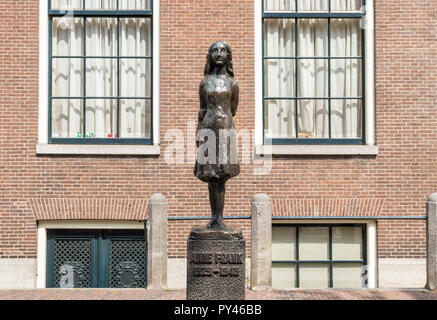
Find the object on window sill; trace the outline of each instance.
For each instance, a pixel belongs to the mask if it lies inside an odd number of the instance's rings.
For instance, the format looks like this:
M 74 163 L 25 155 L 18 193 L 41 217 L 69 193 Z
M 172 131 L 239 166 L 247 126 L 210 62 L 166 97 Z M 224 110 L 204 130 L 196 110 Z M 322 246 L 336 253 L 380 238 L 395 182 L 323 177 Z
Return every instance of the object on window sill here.
M 314 138 L 313 134 L 311 133 L 301 132 L 303 133 L 299 132 L 299 138 Z
M 95 136 L 96 136 L 94 132 L 90 132 L 90 133 L 85 135 L 85 138 L 95 138 Z M 77 136 L 75 137 L 79 138 L 83 138 L 83 135 L 79 132 L 77 132 Z

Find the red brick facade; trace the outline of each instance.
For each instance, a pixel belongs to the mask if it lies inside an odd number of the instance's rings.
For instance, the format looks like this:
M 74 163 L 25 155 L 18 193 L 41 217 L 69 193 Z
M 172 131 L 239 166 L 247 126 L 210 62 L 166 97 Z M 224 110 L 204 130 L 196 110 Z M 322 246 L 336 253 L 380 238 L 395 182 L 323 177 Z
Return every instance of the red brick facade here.
M 147 200 L 154 193 L 161 192 L 168 200 L 169 216 L 209 216 L 207 186 L 193 176 L 193 163 L 169 165 L 164 161 L 164 151 L 171 141 L 164 141 L 165 132 L 169 129 L 186 130 L 188 120 L 196 120 L 198 109 L 198 86 L 202 77 L 207 47 L 219 38 L 228 42 L 233 48 L 235 78 L 240 87 L 240 103 L 235 122 L 236 128 L 254 130 L 254 83 L 254 0 L 180 1 L 161 0 L 160 34 L 161 58 L 160 118 L 161 156 L 59 156 L 35 155 L 38 138 L 38 98 L 39 0 L 18 1 L 1 0 L 0 7 L 0 258 L 35 258 L 37 243 L 37 219 L 144 219 Z M 274 156 L 271 175 L 259 176 L 253 174 L 253 165 L 244 165 L 240 175 L 227 184 L 225 215 L 250 215 L 250 202 L 255 193 L 267 193 L 273 200 L 273 215 L 303 215 L 304 209 L 295 210 L 296 204 L 309 206 L 305 215 L 313 215 L 316 204 L 320 215 L 385 216 L 424 216 L 426 200 L 430 194 L 437 191 L 436 147 L 437 143 L 437 27 L 436 4 L 434 0 L 413 1 L 375 0 L 375 53 L 376 143 L 379 148 L 378 156 Z M 425 221 L 378 220 L 378 253 L 380 258 L 423 258 L 425 254 Z M 192 225 L 200 221 L 171 221 L 168 232 L 169 257 L 185 256 L 186 238 Z M 242 227 L 250 249 L 250 221 L 242 219 L 231 222 Z

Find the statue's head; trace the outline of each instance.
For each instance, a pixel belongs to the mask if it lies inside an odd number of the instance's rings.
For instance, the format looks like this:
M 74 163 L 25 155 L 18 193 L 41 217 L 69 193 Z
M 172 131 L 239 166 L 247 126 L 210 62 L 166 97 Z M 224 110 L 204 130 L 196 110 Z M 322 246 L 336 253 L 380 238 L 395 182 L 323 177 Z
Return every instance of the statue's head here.
M 204 73 L 205 76 L 210 74 L 213 70 L 216 65 L 220 66 L 221 65 L 226 65 L 226 71 L 229 76 L 233 78 L 234 76 L 233 70 L 232 55 L 232 51 L 230 46 L 225 42 L 223 41 L 219 41 L 212 44 L 209 48 Z

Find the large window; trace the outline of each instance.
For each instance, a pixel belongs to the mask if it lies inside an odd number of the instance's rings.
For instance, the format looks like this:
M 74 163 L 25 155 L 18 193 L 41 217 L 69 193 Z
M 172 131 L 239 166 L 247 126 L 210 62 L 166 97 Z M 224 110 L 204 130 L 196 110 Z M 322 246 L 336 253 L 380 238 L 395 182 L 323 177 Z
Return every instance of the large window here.
M 153 139 L 152 134 L 152 51 L 152 0 L 50 0 L 49 5 L 49 122 L 49 143 L 138 144 L 151 144 Z
M 366 278 L 367 274 L 366 265 L 366 232 L 365 225 L 359 224 L 340 224 L 330 225 L 324 224 L 316 225 L 312 224 L 292 225 L 277 224 L 273 226 L 272 235 L 272 288 L 288 288 L 361 288 L 367 286 Z
M 263 109 L 264 141 L 270 141 L 274 144 L 365 144 L 364 111 L 364 29 L 362 23 L 365 1 L 357 0 L 263 0 L 262 18 L 263 22 Z

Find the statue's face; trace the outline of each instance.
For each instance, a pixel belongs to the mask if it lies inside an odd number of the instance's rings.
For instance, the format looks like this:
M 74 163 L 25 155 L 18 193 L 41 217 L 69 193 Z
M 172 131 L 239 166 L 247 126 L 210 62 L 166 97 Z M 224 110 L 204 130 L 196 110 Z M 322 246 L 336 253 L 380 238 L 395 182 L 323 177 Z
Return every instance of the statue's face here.
M 211 59 L 213 63 L 219 66 L 225 65 L 227 61 L 229 53 L 227 49 L 223 43 L 218 43 L 213 46 L 211 54 Z

